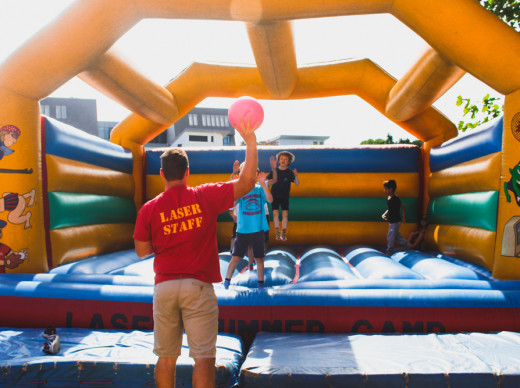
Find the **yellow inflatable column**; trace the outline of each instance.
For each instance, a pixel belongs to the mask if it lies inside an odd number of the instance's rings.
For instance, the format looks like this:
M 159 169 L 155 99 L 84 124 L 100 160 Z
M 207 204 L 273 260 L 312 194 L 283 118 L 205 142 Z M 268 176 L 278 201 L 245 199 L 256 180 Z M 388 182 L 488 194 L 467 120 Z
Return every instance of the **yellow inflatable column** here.
M 504 108 L 504 125 L 502 143 L 502 153 L 501 176 L 497 224 L 497 235 L 495 247 L 495 257 L 493 271 L 493 276 L 502 279 L 520 279 L 520 273 L 520 90 L 506 96 Z
M 21 96 L 0 87 L 0 227 L 0 273 L 7 272 L 40 272 L 48 270 L 45 235 L 45 220 L 43 199 L 42 170 L 42 139 L 40 127 L 40 115 L 38 102 Z

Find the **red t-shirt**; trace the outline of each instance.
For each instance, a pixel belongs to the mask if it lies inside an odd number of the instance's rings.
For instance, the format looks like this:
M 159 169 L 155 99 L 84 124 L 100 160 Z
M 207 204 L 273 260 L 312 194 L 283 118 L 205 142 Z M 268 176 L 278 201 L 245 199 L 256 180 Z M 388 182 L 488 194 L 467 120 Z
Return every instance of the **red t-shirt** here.
M 233 181 L 224 183 L 206 184 L 195 187 L 189 187 L 182 185 L 173 187 L 169 189 L 143 205 L 138 214 L 133 238 L 142 242 L 151 241 L 155 255 L 154 263 L 155 283 L 178 278 L 192 278 L 211 283 L 221 282 L 216 233 L 216 221 L 219 214 L 233 206 Z

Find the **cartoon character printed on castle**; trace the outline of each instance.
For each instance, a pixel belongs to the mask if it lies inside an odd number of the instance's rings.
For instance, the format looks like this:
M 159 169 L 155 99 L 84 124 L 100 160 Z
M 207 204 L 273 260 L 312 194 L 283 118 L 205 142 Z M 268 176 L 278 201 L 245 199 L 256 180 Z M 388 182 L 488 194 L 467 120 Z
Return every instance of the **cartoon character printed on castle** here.
M 13 269 L 24 263 L 28 256 L 27 250 L 23 249 L 17 252 L 13 251 L 9 246 L 0 242 L 0 273 L 5 273 L 5 268 Z M 0 240 L 3 236 L 3 228 L 6 228 L 7 222 L 3 220 L 0 220 Z
M 0 199 L 0 212 L 8 212 L 7 220 L 12 224 L 24 224 L 24 229 L 31 228 L 30 220 L 32 213 L 28 210 L 24 215 L 25 208 L 33 205 L 35 200 L 35 189 L 32 190 L 24 194 L 5 192 Z
M 5 125 L 0 128 L 0 160 L 5 156 L 13 153 L 15 151 L 10 148 L 17 142 L 18 138 L 21 134 L 21 132 L 19 128 L 13 125 Z
M 511 202 L 511 197 L 508 191 L 511 191 L 515 199 L 518 206 L 520 206 L 520 161 L 515 167 L 509 170 L 511 175 L 511 179 L 507 182 L 504 183 L 504 191 L 506 196 L 507 202 Z
M 12 148 L 17 142 L 19 137 L 21 136 L 21 131 L 18 127 L 14 125 L 8 124 L 0 127 L 0 162 L 5 156 L 9 156 L 15 152 Z M 32 174 L 33 170 L 32 168 L 18 169 L 0 168 L 0 173 L 13 173 L 28 174 Z

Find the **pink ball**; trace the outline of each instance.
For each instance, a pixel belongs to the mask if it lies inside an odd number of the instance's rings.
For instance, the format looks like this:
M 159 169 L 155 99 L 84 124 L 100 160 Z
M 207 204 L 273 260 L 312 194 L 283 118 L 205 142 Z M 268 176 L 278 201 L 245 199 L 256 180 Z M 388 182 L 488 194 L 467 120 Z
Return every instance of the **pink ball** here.
M 246 128 L 249 123 L 249 128 L 253 128 L 257 129 L 262 123 L 264 118 L 264 112 L 262 106 L 254 99 L 250 97 L 241 97 L 232 104 L 228 111 L 228 117 L 230 122 L 233 127 L 238 128 L 242 125 Z

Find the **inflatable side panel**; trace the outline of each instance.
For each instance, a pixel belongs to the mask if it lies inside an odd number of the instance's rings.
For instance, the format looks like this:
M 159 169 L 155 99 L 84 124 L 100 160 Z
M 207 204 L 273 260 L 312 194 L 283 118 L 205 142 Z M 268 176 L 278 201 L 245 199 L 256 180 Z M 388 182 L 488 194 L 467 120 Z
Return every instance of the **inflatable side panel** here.
M 486 191 L 499 191 L 500 180 L 498 178 L 500 175 L 501 151 L 488 155 L 441 170 L 432 174 L 430 178 L 428 187 L 429 195 L 432 198 L 456 194 L 481 192 Z
M 464 226 L 483 229 L 496 232 L 496 211 L 498 203 L 498 192 L 493 191 L 487 192 L 458 194 L 440 197 L 431 199 L 428 208 L 428 219 L 430 223 L 439 224 Z
M 495 237 L 496 233 L 486 230 L 462 226 L 450 225 L 440 225 L 432 224 L 428 226 L 424 241 L 426 248 L 431 248 L 449 255 L 457 257 L 490 270 L 493 268 L 493 258 Z
M 295 161 L 291 164 L 291 168 L 297 168 L 299 172 L 351 173 L 362 172 L 366 173 L 371 172 L 377 173 L 384 172 L 392 173 L 399 172 L 418 172 L 418 163 L 420 152 L 418 146 L 395 146 L 381 147 L 367 146 L 356 148 L 333 148 L 299 147 L 289 146 L 285 148 L 280 147 L 268 149 L 260 147 L 258 153 L 259 167 L 261 171 L 271 171 L 269 163 L 270 157 L 283 150 L 287 150 L 295 155 Z M 190 163 L 190 174 L 231 174 L 232 165 L 235 160 L 243 161 L 245 157 L 245 147 L 227 147 L 223 149 L 186 150 Z M 147 175 L 158 175 L 160 168 L 160 156 L 163 152 L 150 150 L 147 153 Z
M 96 194 L 132 198 L 135 190 L 132 175 L 82 162 L 72 160 L 52 155 L 47 155 L 46 160 L 49 192 L 67 192 L 91 194 Z M 103 180 L 103 184 L 100 188 L 99 182 Z
M 80 226 L 51 230 L 49 234 L 52 242 L 52 247 L 53 267 L 103 253 L 113 252 L 133 248 L 133 241 L 131 238 L 134 228 L 134 224 L 116 223 L 118 224 L 101 224 Z
M 0 109 L 2 113 L 0 123 L 0 207 L 1 211 L 0 216 L 0 250 L 4 253 L 12 252 L 18 258 L 4 263 L 3 256 L 0 265 L 0 273 L 23 272 L 45 272 L 49 267 L 46 250 L 44 191 L 43 187 L 44 173 L 42 166 L 42 159 L 45 136 L 40 129 L 39 106 L 38 102 L 23 97 L 0 87 Z
M 493 276 L 502 279 L 520 279 L 520 90 L 506 96 L 504 110 L 503 146 L 500 180 L 499 198 L 495 258 L 493 270 Z
M 386 203 L 382 182 L 389 179 L 396 179 L 398 187 L 397 192 L 407 209 L 407 222 L 414 224 L 418 221 L 419 198 L 421 190 L 419 186 L 420 150 L 417 146 L 370 146 L 354 148 L 282 147 L 261 147 L 259 151 L 259 165 L 261 170 L 270 171 L 269 158 L 286 149 L 295 154 L 295 160 L 290 167 L 298 170 L 300 185 L 291 184 L 289 240 L 284 244 L 342 244 L 371 243 L 384 244 L 388 226 L 380 217 L 386 210 Z M 231 174 L 232 165 L 235 160 L 243 161 L 244 155 L 244 147 L 231 147 L 223 149 L 186 149 L 190 164 L 190 177 L 187 183 L 194 185 L 210 182 L 227 181 Z M 160 167 L 160 156 L 163 151 L 149 150 L 147 154 L 147 198 L 152 198 L 164 190 L 164 184 L 159 175 Z M 229 246 L 232 228 L 224 226 L 232 221 L 227 211 L 218 217 L 218 244 L 223 247 Z M 403 225 L 402 233 L 408 233 L 415 225 Z M 332 224 L 341 229 L 331 229 Z M 271 220 L 273 212 L 269 206 Z M 274 235 L 269 238 L 274 242 Z
M 486 127 L 476 130 L 447 142 L 439 147 L 432 148 L 430 156 L 430 168 L 433 173 L 429 182 L 428 223 L 431 224 L 425 239 L 427 246 L 442 253 L 453 255 L 491 270 L 493 266 L 497 225 L 497 215 L 499 204 L 499 172 L 502 155 L 502 136 L 503 120 L 499 118 Z
M 298 174 L 300 181 L 300 185 L 291 187 L 291 197 L 381 197 L 381 188 L 382 182 L 388 179 L 389 173 L 308 173 L 298 170 Z M 419 182 L 417 178 L 417 173 L 391 173 L 392 179 L 399 183 L 399 195 L 404 198 L 407 197 L 417 197 L 419 192 Z M 191 174 L 188 178 L 188 185 L 192 186 L 196 186 L 206 183 L 220 182 L 229 180 L 231 172 L 224 174 Z M 149 175 L 146 180 L 147 184 L 147 199 L 151 199 L 164 189 L 164 183 L 161 177 L 157 175 Z M 268 169 L 263 172 L 269 172 Z
M 48 207 L 48 233 L 50 245 L 49 255 L 52 259 L 52 267 L 94 255 L 126 249 L 132 246 L 132 228 L 136 215 L 132 177 L 133 160 L 130 152 L 119 146 L 52 119 L 44 117 L 46 140 L 46 160 L 49 164 L 45 175 L 50 178 L 46 183 Z
M 487 127 L 469 132 L 469 133 L 451 140 L 438 147 L 432 149 L 430 155 L 430 167 L 432 172 L 436 172 L 446 168 L 472 160 L 477 159 L 483 156 L 498 152 L 502 150 L 502 138 L 503 118 L 495 121 Z

